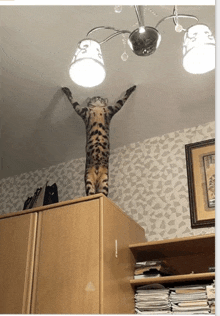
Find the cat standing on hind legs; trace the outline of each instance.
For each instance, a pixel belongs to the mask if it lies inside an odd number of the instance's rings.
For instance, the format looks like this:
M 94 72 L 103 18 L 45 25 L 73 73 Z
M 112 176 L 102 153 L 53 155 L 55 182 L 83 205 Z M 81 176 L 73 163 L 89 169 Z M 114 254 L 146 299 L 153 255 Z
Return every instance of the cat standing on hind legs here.
M 100 97 L 94 97 L 89 99 L 86 107 L 81 107 L 78 102 L 73 100 L 72 94 L 68 87 L 61 88 L 77 113 L 84 121 L 86 128 L 86 157 L 85 180 L 86 195 L 90 195 L 98 193 L 102 193 L 107 196 L 108 194 L 109 164 L 110 149 L 109 132 L 110 121 L 115 114 L 120 110 L 131 94 L 137 87 L 134 85 L 126 91 L 118 101 L 113 105 L 108 105 L 108 100 Z

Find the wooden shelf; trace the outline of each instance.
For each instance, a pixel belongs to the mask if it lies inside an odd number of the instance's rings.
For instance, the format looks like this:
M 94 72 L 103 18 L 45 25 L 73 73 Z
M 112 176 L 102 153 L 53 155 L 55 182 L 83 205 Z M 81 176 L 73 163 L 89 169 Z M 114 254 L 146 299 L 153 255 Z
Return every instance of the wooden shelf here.
M 178 238 L 156 241 L 139 243 L 135 244 L 130 244 L 129 247 L 137 261 L 160 260 L 164 260 L 170 268 L 174 270 L 174 275 L 170 276 L 155 277 L 151 278 L 133 279 L 129 281 L 132 287 L 156 283 L 163 284 L 183 284 L 189 282 L 205 282 L 210 280 L 212 282 L 215 277 L 215 272 L 209 272 L 209 267 L 215 266 L 215 234 L 206 234 L 208 235 L 191 236 L 182 238 Z
M 133 279 L 129 281 L 130 282 L 132 286 L 137 286 L 150 284 L 157 283 L 161 284 L 170 283 L 184 282 L 188 281 L 213 280 L 215 277 L 215 273 L 213 272 L 209 272 L 211 273 L 199 273 L 180 275 L 166 276 L 154 278 Z
M 189 255 L 190 253 L 197 254 L 207 252 L 215 252 L 215 234 L 208 234 L 206 235 L 192 236 L 180 238 L 169 239 L 157 241 L 148 242 L 133 244 L 129 245 L 129 247 L 135 256 L 138 256 L 139 253 L 142 256 L 147 255 L 149 259 L 147 260 L 152 260 L 149 258 L 160 257 L 160 258 L 167 257 L 175 257 L 178 252 L 178 256 L 183 255 Z
M 135 244 L 130 244 L 129 247 L 135 257 L 136 261 L 159 260 L 166 260 L 167 265 L 171 267 L 176 275 L 191 275 L 192 271 L 196 275 L 209 272 L 209 267 L 215 266 L 215 234 L 206 234 L 208 235 L 191 236 L 182 238 L 178 238 L 156 241 L 139 243 Z

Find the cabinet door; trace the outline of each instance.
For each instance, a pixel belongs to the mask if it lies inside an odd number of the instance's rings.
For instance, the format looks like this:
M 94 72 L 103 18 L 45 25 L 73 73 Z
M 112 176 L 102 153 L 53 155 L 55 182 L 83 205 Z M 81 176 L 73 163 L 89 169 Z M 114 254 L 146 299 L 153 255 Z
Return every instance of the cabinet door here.
M 103 246 L 102 244 L 103 254 L 101 272 L 101 281 L 102 279 L 101 290 L 102 295 L 101 298 L 101 312 L 105 314 L 125 314 L 134 313 L 134 292 L 130 284 L 130 279 L 133 279 L 134 271 L 135 259 L 129 248 L 129 244 L 132 243 L 145 241 L 145 234 L 144 229 L 137 224 L 112 203 L 105 198 L 103 198 L 103 220 L 102 218 L 103 226 Z
M 34 259 L 35 241 L 36 236 L 37 214 L 34 213 L 11 217 L 0 220 L 0 313 L 5 314 L 30 313 L 30 306 L 33 270 Z
M 32 313 L 51 314 L 72 314 L 85 313 L 83 314 L 99 313 L 99 200 L 97 199 L 68 205 L 41 212 L 39 222 L 39 226 L 37 242 L 36 264 L 34 276 L 33 302 Z

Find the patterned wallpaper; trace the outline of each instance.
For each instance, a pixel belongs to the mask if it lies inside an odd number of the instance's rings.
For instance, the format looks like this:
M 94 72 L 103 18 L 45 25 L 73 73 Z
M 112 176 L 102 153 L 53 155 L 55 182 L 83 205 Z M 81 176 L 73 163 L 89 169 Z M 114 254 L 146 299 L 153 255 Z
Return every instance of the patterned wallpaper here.
M 201 228 L 191 229 L 185 156 L 185 144 L 197 142 L 215 137 L 215 126 L 214 121 L 203 125 L 166 134 L 160 137 L 149 138 L 142 142 L 135 143 L 112 150 L 110 158 L 110 167 L 109 198 L 115 202 L 119 207 L 137 222 L 145 229 L 147 240 L 151 241 L 156 240 L 211 233 L 215 232 L 214 228 Z M 74 199 L 85 195 L 84 184 L 85 157 L 73 160 L 66 163 L 61 163 L 46 169 L 39 170 L 0 180 L 0 214 L 3 214 L 22 210 L 24 202 L 28 196 L 33 196 L 36 188 L 42 187 L 48 179 L 50 185 L 56 182 L 58 187 L 59 202 Z

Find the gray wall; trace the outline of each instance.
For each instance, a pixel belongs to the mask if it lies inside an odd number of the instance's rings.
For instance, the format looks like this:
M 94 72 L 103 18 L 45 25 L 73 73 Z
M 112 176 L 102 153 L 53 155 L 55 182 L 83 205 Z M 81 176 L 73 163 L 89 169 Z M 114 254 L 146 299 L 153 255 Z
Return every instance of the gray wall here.
M 148 139 L 142 142 L 135 143 L 122 147 L 116 149 L 111 152 L 110 163 L 110 189 L 109 198 L 113 200 L 118 206 L 140 224 L 145 230 L 148 241 L 210 233 L 214 233 L 214 228 L 191 229 L 185 156 L 185 144 L 197 142 L 215 137 L 215 126 L 213 121 L 204 125 L 178 131 L 161 136 Z M 84 179 L 85 157 L 39 170 L 0 180 L 0 214 L 14 212 L 22 210 L 24 202 L 28 196 L 32 196 L 37 188 L 43 186 L 48 179 L 50 184 L 57 183 L 58 187 L 59 201 L 64 201 L 73 199 L 78 197 L 85 196 L 84 183 Z

